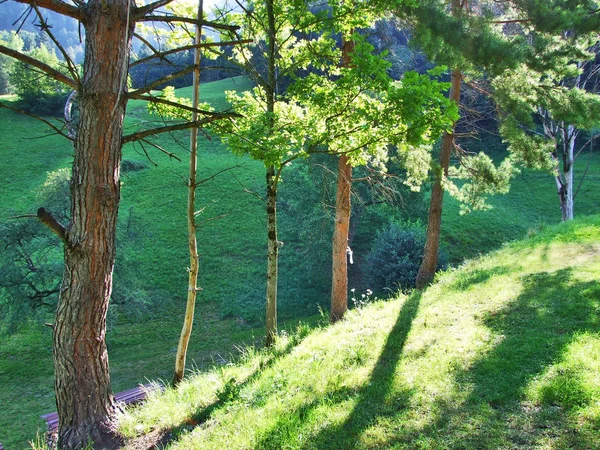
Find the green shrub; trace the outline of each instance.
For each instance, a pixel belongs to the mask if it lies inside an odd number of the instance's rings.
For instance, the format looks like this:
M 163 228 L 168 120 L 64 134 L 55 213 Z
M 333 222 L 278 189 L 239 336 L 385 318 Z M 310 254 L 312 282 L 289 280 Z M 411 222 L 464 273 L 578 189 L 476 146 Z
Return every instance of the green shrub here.
M 366 259 L 365 276 L 374 292 L 381 292 L 385 290 L 404 290 L 413 288 L 418 271 L 423 258 L 423 251 L 426 240 L 426 230 L 419 224 L 406 224 L 390 223 L 387 227 L 380 231 L 373 243 Z M 444 268 L 448 258 L 443 250 L 438 260 L 438 269 Z

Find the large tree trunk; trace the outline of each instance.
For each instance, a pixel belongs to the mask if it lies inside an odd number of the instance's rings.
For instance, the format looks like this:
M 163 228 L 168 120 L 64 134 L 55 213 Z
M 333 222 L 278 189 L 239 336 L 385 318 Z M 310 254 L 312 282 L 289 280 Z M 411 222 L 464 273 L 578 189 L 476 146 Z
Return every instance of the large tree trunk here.
M 336 210 L 332 248 L 332 281 L 330 315 L 330 321 L 333 323 L 343 318 L 348 308 L 348 284 L 347 261 L 347 250 L 349 243 L 349 227 L 351 211 L 351 197 L 352 167 L 349 163 L 349 157 L 342 154 L 339 159 L 336 198 Z M 342 40 L 342 67 L 350 66 L 355 46 L 354 41 Z
M 173 382 L 174 387 L 184 379 L 187 351 L 192 330 L 198 289 L 197 284 L 199 268 L 199 259 L 197 245 L 196 208 L 195 204 L 197 181 L 197 148 L 198 128 L 194 127 L 190 132 L 190 159 L 187 206 L 188 240 L 190 263 L 188 278 L 188 285 L 185 315 L 177 351 Z M 201 49 L 196 47 L 194 60 L 193 93 L 192 107 L 198 109 L 200 92 L 200 67 Z M 195 45 L 199 45 L 201 41 L 201 25 L 196 25 Z M 203 0 L 199 0 L 197 16 L 198 20 L 202 20 Z M 192 123 L 198 120 L 198 114 L 195 110 L 192 114 Z
M 342 155 L 339 159 L 336 200 L 336 211 L 332 249 L 332 281 L 331 302 L 330 319 L 332 323 L 342 319 L 348 308 L 348 287 L 347 264 L 347 254 L 351 208 L 351 196 L 352 166 L 349 164 L 347 155 Z
M 87 7 L 89 16 L 85 22 L 86 40 L 83 76 L 79 94 L 80 121 L 76 137 L 71 189 L 72 222 L 67 232 L 65 250 L 65 268 L 54 328 L 53 349 L 56 379 L 55 390 L 59 418 L 58 447 L 69 449 L 83 448 L 91 441 L 95 448 L 111 448 L 118 444 L 114 423 L 117 410 L 111 390 L 105 336 L 107 310 L 112 287 L 112 274 L 115 256 L 115 237 L 117 214 L 120 196 L 120 167 L 122 130 L 126 104 L 126 88 L 129 43 L 134 29 L 127 24 L 128 10 L 127 0 L 98 1 L 90 0 Z
M 270 167 L 267 171 L 266 179 L 267 187 L 267 204 L 266 202 L 267 216 L 268 246 L 267 265 L 266 311 L 266 346 L 268 347 L 274 344 L 277 334 L 277 295 L 278 273 L 278 251 L 277 218 L 276 202 L 277 200 L 277 183 L 274 168 Z
M 416 289 L 422 289 L 431 283 L 435 274 L 438 262 L 439 247 L 442 213 L 444 190 L 442 182 L 444 177 L 448 174 L 449 162 L 454 143 L 454 125 L 451 133 L 444 133 L 442 140 L 440 157 L 439 161 L 440 167 L 435 175 L 435 179 L 432 188 L 428 221 L 426 243 L 424 251 L 424 257 L 417 276 L 416 283 Z M 462 73 L 456 69 L 452 71 L 451 89 L 448 97 L 458 104 L 460 97 Z

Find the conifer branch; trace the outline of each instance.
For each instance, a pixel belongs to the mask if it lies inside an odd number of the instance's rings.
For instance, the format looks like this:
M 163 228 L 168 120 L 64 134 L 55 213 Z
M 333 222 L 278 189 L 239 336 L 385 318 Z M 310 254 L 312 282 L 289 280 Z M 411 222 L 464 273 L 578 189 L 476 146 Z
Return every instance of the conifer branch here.
M 32 6 L 37 6 L 42 8 L 47 9 L 62 15 L 66 16 L 71 17 L 77 20 L 82 21 L 86 18 L 84 11 L 78 7 L 69 4 L 61 0 L 15 0 L 16 2 L 26 4 Z
M 69 86 L 75 90 L 77 90 L 78 85 L 76 81 L 48 65 L 36 59 L 2 45 L 0 45 L 0 53 L 4 54 L 20 61 L 26 64 L 28 64 L 40 70 L 52 78 Z
M 125 143 L 137 141 L 141 140 L 147 137 L 168 132 L 190 129 L 190 128 L 202 126 L 223 118 L 217 115 L 205 118 L 201 120 L 159 127 L 141 131 L 124 136 L 122 142 Z
M 66 231 L 65 227 L 58 222 L 52 215 L 51 213 L 47 211 L 43 207 L 38 209 L 37 214 L 38 219 L 44 224 L 50 228 L 53 232 L 59 236 L 64 243 L 67 244 L 67 238 Z
M 198 25 L 207 26 L 216 30 L 229 31 L 234 31 L 240 28 L 236 25 L 227 25 L 215 22 L 210 21 L 200 20 L 193 18 L 181 16 L 159 15 L 147 15 L 139 18 L 138 21 L 143 22 L 157 22 L 170 23 L 175 22 L 192 24 L 193 25 Z

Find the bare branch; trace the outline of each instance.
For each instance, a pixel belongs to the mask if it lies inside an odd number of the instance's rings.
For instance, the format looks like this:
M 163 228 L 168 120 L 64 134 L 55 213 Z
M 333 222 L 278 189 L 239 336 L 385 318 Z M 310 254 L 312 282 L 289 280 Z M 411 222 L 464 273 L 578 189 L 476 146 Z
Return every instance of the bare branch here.
M 159 0 L 144 6 L 135 8 L 133 14 L 134 20 L 139 20 L 144 16 L 152 13 L 158 9 L 171 3 L 174 0 Z
M 193 112 L 207 116 L 216 116 L 219 118 L 228 118 L 243 117 L 237 113 L 218 113 L 210 111 L 197 109 L 190 106 L 167 100 L 162 98 L 149 95 L 129 95 L 129 98 L 133 99 L 144 100 L 153 103 L 157 103 L 166 105 L 181 109 L 186 111 Z
M 222 24 L 215 22 L 210 21 L 200 20 L 193 18 L 180 16 L 158 15 L 147 15 L 139 18 L 138 17 L 138 21 L 143 22 L 160 22 L 171 23 L 173 22 L 190 23 L 188 24 L 207 26 L 216 30 L 230 31 L 234 31 L 240 28 L 236 25 L 228 25 Z
M 37 212 L 37 216 L 39 220 L 51 229 L 54 233 L 58 235 L 65 244 L 67 244 L 67 238 L 66 231 L 65 227 L 58 222 L 52 215 L 51 213 L 47 211 L 43 208 L 39 208 Z
M 178 157 L 173 153 L 168 151 L 159 145 L 145 139 L 141 139 L 139 142 L 146 156 L 152 164 L 156 167 L 158 166 L 150 157 L 143 144 L 145 143 L 155 148 L 165 154 L 171 158 L 181 162 L 181 159 Z
M 172 80 L 186 75 L 189 73 L 194 71 L 194 66 L 189 66 L 182 70 L 165 76 L 155 81 L 147 86 L 143 88 L 138 89 L 128 94 L 129 98 L 133 98 L 140 95 L 144 94 L 156 89 L 163 84 L 168 82 Z
M 22 53 L 11 49 L 0 44 L 0 53 L 4 54 L 39 69 L 52 78 L 69 86 L 76 90 L 78 86 L 77 82 L 63 74 L 61 72 L 38 60 Z
M 66 16 L 71 17 L 80 21 L 83 21 L 86 17 L 84 10 L 77 7 L 69 4 L 61 0 L 15 0 L 16 2 L 26 4 L 32 6 L 37 6 L 42 8 L 47 9 L 62 15 Z
M 21 215 L 9 217 L 9 219 L 13 219 L 30 218 L 35 218 L 39 217 L 35 214 L 24 214 L 26 215 Z
M 195 182 L 193 187 L 196 187 L 208 181 L 212 180 L 221 174 L 235 169 L 243 166 L 243 164 L 237 164 L 237 165 L 223 169 L 215 173 L 209 177 Z
M 195 127 L 200 127 L 220 119 L 223 117 L 213 116 L 197 121 L 188 122 L 149 129 L 130 134 L 123 137 L 123 143 L 138 141 L 150 136 L 168 132 L 189 129 Z
M 40 22 L 40 27 L 41 31 L 45 31 L 55 45 L 59 50 L 63 57 L 65 61 L 70 74 L 73 79 L 79 82 L 79 78 L 75 64 L 70 57 L 63 47 L 50 30 L 51 26 L 49 25 L 39 9 L 35 3 L 32 7 L 35 11 L 37 15 Z
M 176 53 L 191 50 L 198 48 L 218 47 L 234 45 L 251 43 L 251 40 L 242 40 L 240 41 L 222 41 L 218 42 L 202 43 L 198 45 L 191 45 L 183 46 L 161 52 L 154 49 L 155 48 L 150 47 L 154 54 L 144 58 L 142 58 L 131 63 L 129 67 L 134 67 L 156 58 L 160 58 L 162 60 L 166 60 L 166 56 Z M 143 39 L 136 34 L 136 37 Z
M 74 139 L 63 132 L 63 131 L 47 120 L 41 117 L 23 110 L 9 106 L 7 104 L 0 102 L 0 108 L 4 108 L 9 109 L 20 114 L 26 115 L 42 122 L 48 126 L 52 129 L 58 134 L 72 141 Z

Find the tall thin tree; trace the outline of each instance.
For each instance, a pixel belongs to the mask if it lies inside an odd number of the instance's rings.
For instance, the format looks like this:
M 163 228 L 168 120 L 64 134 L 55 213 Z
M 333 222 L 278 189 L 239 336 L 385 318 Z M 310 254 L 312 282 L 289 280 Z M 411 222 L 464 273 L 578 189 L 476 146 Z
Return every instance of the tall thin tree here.
M 190 150 L 187 207 L 188 248 L 189 246 L 190 266 L 188 272 L 188 283 L 186 309 L 176 356 L 173 384 L 175 386 L 183 380 L 185 370 L 187 351 L 193 325 L 198 286 L 199 260 L 197 241 L 196 202 L 197 176 L 198 148 L 198 128 L 193 126 L 190 130 Z M 198 0 L 197 21 L 195 39 L 193 82 L 192 114 L 191 121 L 195 123 L 198 119 L 198 112 L 200 92 L 200 70 L 201 56 L 202 28 L 203 0 Z

